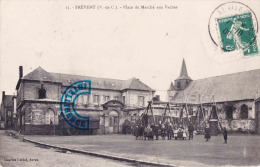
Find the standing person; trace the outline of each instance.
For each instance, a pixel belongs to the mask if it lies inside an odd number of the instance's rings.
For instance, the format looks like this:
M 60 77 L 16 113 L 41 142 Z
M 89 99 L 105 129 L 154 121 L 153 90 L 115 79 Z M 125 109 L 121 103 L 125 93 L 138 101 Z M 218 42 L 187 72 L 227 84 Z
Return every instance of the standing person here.
M 207 123 L 205 130 L 205 137 L 204 137 L 206 140 L 206 142 L 210 140 L 211 137 L 209 125 Z
M 138 139 L 139 133 L 139 126 L 137 124 L 134 131 L 135 137 L 136 135 L 136 141 Z
M 172 123 L 168 124 L 167 129 L 167 134 L 168 140 L 171 140 L 172 138 L 172 132 L 173 134 L 172 130 L 173 132 L 172 128 L 172 124 L 170 124 Z
M 160 126 L 156 125 L 154 127 L 154 133 L 156 137 L 156 141 L 157 140 L 159 139 L 160 132 L 159 134 L 160 129 L 159 131 L 159 127 Z
M 189 136 L 189 140 L 191 140 L 192 139 L 193 141 L 193 137 L 194 127 L 192 123 L 190 123 L 188 127 Z
M 186 140 L 187 136 L 187 132 L 186 128 L 184 129 L 183 130 L 183 140 Z
M 179 127 L 175 126 L 174 131 L 174 137 L 176 141 L 178 138 L 178 128 Z
M 162 139 L 165 140 L 166 132 L 166 128 L 164 124 L 162 124 L 161 133 Z
M 223 135 L 225 143 L 224 141 L 225 145 L 227 142 L 227 131 L 225 127 L 223 129 Z

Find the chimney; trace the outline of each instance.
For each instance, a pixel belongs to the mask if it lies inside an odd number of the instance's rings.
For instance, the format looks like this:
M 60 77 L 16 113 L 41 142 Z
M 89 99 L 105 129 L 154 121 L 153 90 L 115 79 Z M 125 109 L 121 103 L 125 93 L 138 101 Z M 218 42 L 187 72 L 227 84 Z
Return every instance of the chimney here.
M 2 102 L 3 100 L 5 95 L 5 91 L 2 91 Z
M 160 95 L 156 95 L 157 100 L 160 101 Z
M 19 66 L 19 78 L 20 80 L 23 76 L 23 66 Z
M 160 95 L 155 95 L 157 96 L 153 97 L 153 101 L 160 101 Z

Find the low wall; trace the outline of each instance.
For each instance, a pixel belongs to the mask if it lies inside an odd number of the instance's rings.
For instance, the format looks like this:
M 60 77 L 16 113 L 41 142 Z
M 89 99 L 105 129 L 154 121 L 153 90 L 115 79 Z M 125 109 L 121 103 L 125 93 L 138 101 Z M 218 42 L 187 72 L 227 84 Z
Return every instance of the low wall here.
M 227 127 L 225 128 L 229 131 L 236 131 L 249 132 L 254 133 L 255 131 L 255 120 L 252 120 L 247 119 L 243 120 L 220 120 L 220 122 L 222 125 L 222 127 Z

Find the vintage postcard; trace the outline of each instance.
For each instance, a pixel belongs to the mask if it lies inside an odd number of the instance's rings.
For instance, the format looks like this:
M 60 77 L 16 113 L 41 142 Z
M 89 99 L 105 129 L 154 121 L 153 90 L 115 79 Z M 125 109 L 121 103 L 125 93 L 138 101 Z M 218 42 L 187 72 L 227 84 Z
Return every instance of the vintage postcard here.
M 259 46 L 260 0 L 242 0 L 238 1 L 218 0 L 209 1 L 203 0 L 57 0 L 0 0 L 0 137 L 0 166 L 7 167 L 35 166 L 46 167 L 80 166 L 84 167 L 107 166 L 126 167 L 171 166 L 204 166 L 208 167 L 223 166 L 260 166 L 260 59 Z

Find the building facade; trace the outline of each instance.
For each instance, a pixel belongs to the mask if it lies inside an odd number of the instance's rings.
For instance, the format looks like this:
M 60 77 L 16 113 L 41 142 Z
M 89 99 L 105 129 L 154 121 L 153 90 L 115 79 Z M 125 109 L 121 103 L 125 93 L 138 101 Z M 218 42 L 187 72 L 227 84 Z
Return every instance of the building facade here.
M 91 113 L 93 115 L 93 120 L 98 121 L 98 125 L 93 123 L 93 125 L 88 132 L 75 131 L 75 132 L 68 131 L 63 133 L 70 134 L 99 134 L 122 133 L 122 129 L 123 125 L 126 120 L 135 120 L 132 118 L 139 116 L 145 108 L 147 101 L 151 100 L 155 91 L 142 82 L 138 79 L 134 78 L 127 80 L 121 80 L 100 78 L 76 75 L 64 74 L 48 72 L 42 68 L 39 67 L 23 77 L 23 71 L 21 66 L 19 69 L 19 80 L 16 87 L 17 93 L 17 99 L 18 129 L 24 134 L 57 134 L 66 128 L 60 126 L 63 122 L 60 110 L 60 100 L 63 93 L 67 87 L 76 82 L 82 80 L 87 80 L 91 81 L 91 94 L 87 95 L 81 95 L 75 102 L 75 106 L 76 110 L 85 113 Z
M 2 93 L 1 111 L 1 119 L 0 126 L 1 124 L 1 129 L 6 129 L 13 128 L 15 124 L 16 118 L 15 120 L 16 114 L 14 110 L 16 108 L 14 107 L 15 97 L 14 95 L 6 95 L 4 90 Z
M 260 87 L 260 69 L 236 73 L 202 79 L 196 80 L 192 80 L 188 75 L 186 67 L 185 61 L 183 60 L 180 76 L 175 80 L 175 84 L 171 83 L 167 95 L 168 101 L 176 104 L 187 105 L 191 112 L 195 114 L 199 106 L 202 106 L 203 110 L 204 118 L 202 119 L 208 120 L 212 110 L 212 106 L 215 105 L 217 109 L 217 114 L 220 122 L 222 126 L 227 128 L 230 131 L 240 131 L 245 132 L 256 133 L 260 134 L 260 112 L 259 101 L 260 93 L 259 95 Z

